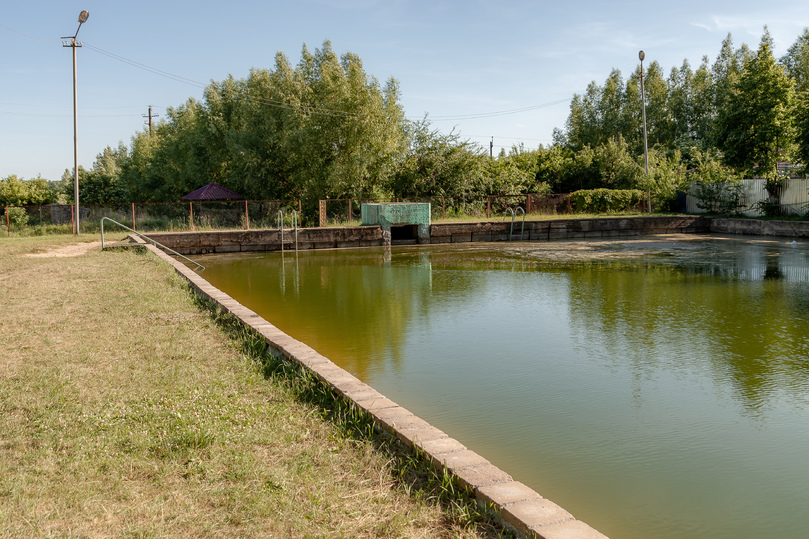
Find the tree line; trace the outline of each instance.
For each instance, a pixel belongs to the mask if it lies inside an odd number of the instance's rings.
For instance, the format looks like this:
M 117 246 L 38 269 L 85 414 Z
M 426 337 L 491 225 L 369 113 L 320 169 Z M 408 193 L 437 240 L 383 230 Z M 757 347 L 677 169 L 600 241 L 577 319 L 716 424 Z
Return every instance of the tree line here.
M 597 187 L 604 183 L 614 186 L 652 187 L 662 204 L 671 192 L 672 183 L 683 185 L 693 180 L 726 182 L 742 176 L 768 178 L 768 189 L 774 192 L 780 180 L 777 164 L 783 162 L 805 165 L 809 163 L 809 29 L 805 29 L 780 60 L 774 57 L 772 39 L 766 27 L 756 51 L 743 44 L 736 49 L 730 34 L 724 40 L 715 61 L 711 65 L 706 55 L 695 71 L 686 59 L 680 67 L 673 67 L 667 76 L 658 62 L 652 62 L 644 72 L 648 139 L 650 150 L 650 178 L 644 180 L 639 158 L 644 151 L 640 78 L 640 65 L 625 82 L 619 70 L 613 69 L 602 86 L 592 81 L 584 93 L 574 95 L 565 128 L 554 130 L 554 144 L 546 161 L 546 168 L 557 177 L 554 185 L 564 189 Z M 586 171 L 599 159 L 609 165 L 597 167 L 600 173 Z
M 484 149 L 453 132 L 445 133 L 432 129 L 428 116 L 416 122 L 405 117 L 396 80 L 392 77 L 383 84 L 364 71 L 361 59 L 354 53 L 336 54 L 328 40 L 312 52 L 304 45 L 299 63 L 293 66 L 282 52 L 277 53 L 273 69 L 252 69 L 246 78 L 210 82 L 200 99 L 191 98 L 178 107 L 171 107 L 153 129 L 137 132 L 129 143 L 103 149 L 90 170 L 80 167 L 80 198 L 86 204 L 128 202 L 171 202 L 212 181 L 252 199 L 302 200 L 312 211 L 320 198 L 405 198 L 561 192 L 600 188 L 650 190 L 655 208 L 667 209 L 690 181 L 722 183 L 744 176 L 766 177 L 773 190 L 778 184 L 777 161 L 809 163 L 809 29 L 805 29 L 781 59 L 774 58 L 772 39 L 766 27 L 757 50 L 735 45 L 729 33 L 712 65 L 706 56 L 695 71 L 686 60 L 667 75 L 657 61 L 644 70 L 649 150 L 649 176 L 644 170 L 639 67 L 626 79 L 614 68 L 602 86 L 593 81 L 582 94 L 574 95 L 564 129 L 554 129 L 554 144 L 534 150 L 519 144 L 491 159 Z M 30 198 L 5 196 L 11 177 L 0 181 L 0 205 L 45 202 L 40 193 Z M 66 170 L 61 183 L 62 200 L 72 199 L 72 171 Z M 51 190 L 53 200 L 61 190 Z

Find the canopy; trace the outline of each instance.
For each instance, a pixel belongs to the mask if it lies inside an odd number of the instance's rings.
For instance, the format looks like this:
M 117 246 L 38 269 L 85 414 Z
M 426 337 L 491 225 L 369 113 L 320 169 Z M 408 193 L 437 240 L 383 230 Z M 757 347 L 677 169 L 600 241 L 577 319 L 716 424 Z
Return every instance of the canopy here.
M 182 197 L 182 200 L 190 201 L 205 200 L 244 200 L 243 196 L 233 191 L 213 183 L 210 183 Z

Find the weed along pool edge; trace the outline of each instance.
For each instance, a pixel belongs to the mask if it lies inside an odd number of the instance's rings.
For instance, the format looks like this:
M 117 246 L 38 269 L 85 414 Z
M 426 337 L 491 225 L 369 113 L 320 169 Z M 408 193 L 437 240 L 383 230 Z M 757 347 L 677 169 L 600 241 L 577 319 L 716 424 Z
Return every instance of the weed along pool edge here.
M 394 437 L 411 451 L 420 454 L 435 466 L 438 472 L 448 474 L 458 486 L 469 491 L 479 505 L 491 509 L 504 526 L 524 537 L 546 539 L 576 538 L 589 539 L 604 539 L 607 537 L 576 518 L 564 509 L 513 478 L 445 433 L 384 396 L 305 344 L 289 336 L 254 312 L 213 286 L 192 270 L 153 245 L 144 246 L 169 264 L 188 281 L 196 293 L 219 306 L 258 334 L 267 342 L 270 353 L 283 360 L 295 363 L 305 368 L 340 396 L 371 417 L 378 428 Z

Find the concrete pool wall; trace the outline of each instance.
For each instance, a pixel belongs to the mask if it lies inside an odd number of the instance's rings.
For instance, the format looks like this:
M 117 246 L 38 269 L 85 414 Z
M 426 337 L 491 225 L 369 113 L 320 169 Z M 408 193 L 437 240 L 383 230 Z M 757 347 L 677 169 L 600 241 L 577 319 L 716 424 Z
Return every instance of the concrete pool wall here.
M 523 536 L 550 539 L 575 538 L 601 538 L 605 536 L 525 485 L 519 482 L 459 442 L 384 396 L 305 344 L 294 339 L 210 284 L 193 271 L 153 246 L 147 246 L 188 280 L 198 294 L 218 304 L 264 338 L 275 355 L 296 363 L 308 369 L 335 392 L 369 414 L 379 427 L 413 450 L 420 450 L 440 471 L 445 469 L 461 487 L 467 488 L 481 505 L 491 507 L 505 525 Z M 746 219 L 716 219 L 690 216 L 668 217 L 565 220 L 526 222 L 525 240 L 577 239 L 671 233 L 700 233 L 709 232 L 801 238 L 809 237 L 809 223 L 793 221 L 758 221 Z M 234 231 L 151 235 L 154 239 L 186 254 L 198 253 L 278 250 L 281 246 L 277 231 Z M 335 229 L 306 229 L 299 239 L 299 248 L 327 248 L 383 245 L 379 227 L 346 227 Z M 508 240 L 511 222 L 441 224 L 431 226 L 431 243 L 448 243 Z M 515 223 L 514 234 L 519 235 L 520 223 Z
M 274 356 L 303 366 L 340 396 L 371 416 L 377 426 L 413 451 L 419 451 L 441 472 L 446 471 L 461 488 L 467 489 L 480 506 L 491 509 L 502 524 L 522 537 L 544 539 L 606 539 L 606 536 L 576 518 L 567 511 L 509 475 L 453 438 L 384 396 L 307 345 L 293 338 L 209 283 L 194 271 L 148 243 L 146 247 L 169 264 L 188 281 L 197 294 L 221 307 L 265 339 Z M 144 243 L 142 239 L 136 238 L 136 243 Z
M 647 235 L 673 233 L 703 233 L 711 231 L 712 219 L 696 216 L 656 216 L 654 217 L 571 219 L 532 221 L 516 221 L 512 224 L 511 220 L 464 223 L 440 223 L 430 225 L 429 243 L 450 243 L 530 240 L 579 239 Z M 282 248 L 280 230 L 248 230 L 159 233 L 148 234 L 149 237 L 184 255 L 215 253 L 263 251 L 276 251 Z M 299 229 L 297 235 L 297 248 L 302 250 L 332 248 L 382 246 L 387 242 L 381 226 L 372 226 L 313 228 Z M 286 229 L 283 235 L 284 241 L 283 250 L 295 250 L 294 231 Z

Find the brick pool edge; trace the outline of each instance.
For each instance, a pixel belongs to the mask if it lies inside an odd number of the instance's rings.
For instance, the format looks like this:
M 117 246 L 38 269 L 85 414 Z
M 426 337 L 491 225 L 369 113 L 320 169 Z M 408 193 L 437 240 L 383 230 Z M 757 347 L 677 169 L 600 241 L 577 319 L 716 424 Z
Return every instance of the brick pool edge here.
M 471 491 L 480 506 L 492 508 L 502 524 L 523 537 L 542 539 L 608 539 L 603 535 L 559 506 L 513 478 L 476 453 L 468 449 L 459 442 L 384 396 L 305 344 L 293 338 L 209 283 L 195 272 L 159 249 L 138 239 L 137 241 L 173 267 L 178 273 L 188 281 L 197 294 L 219 305 L 265 339 L 274 355 L 301 364 L 341 396 L 369 414 L 377 426 L 397 439 L 412 451 L 420 450 L 440 471 L 446 470 L 458 485 Z

